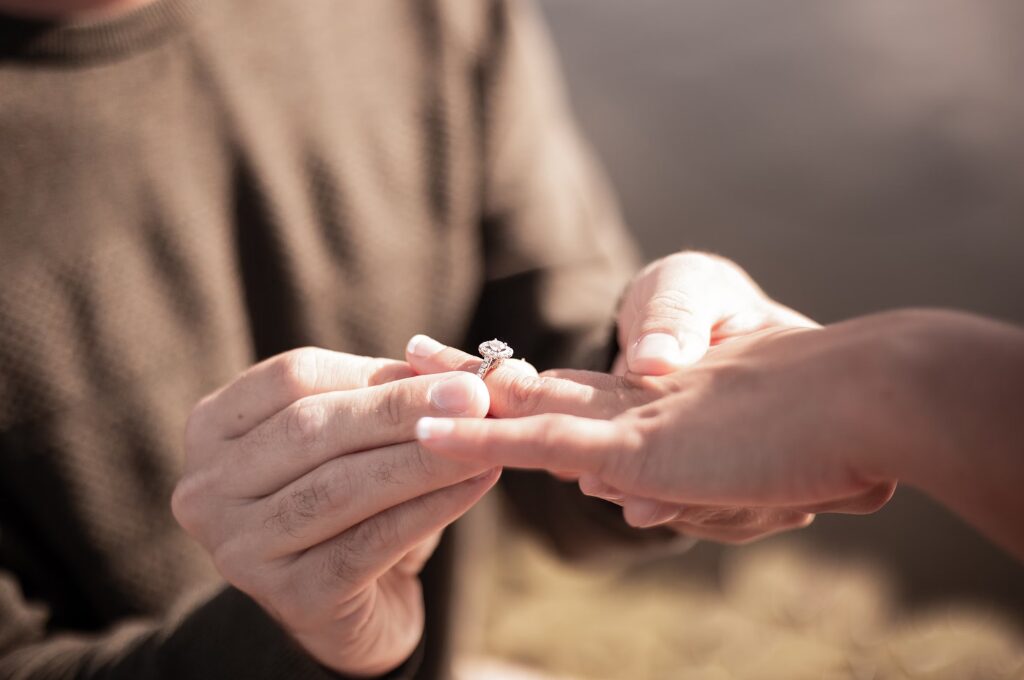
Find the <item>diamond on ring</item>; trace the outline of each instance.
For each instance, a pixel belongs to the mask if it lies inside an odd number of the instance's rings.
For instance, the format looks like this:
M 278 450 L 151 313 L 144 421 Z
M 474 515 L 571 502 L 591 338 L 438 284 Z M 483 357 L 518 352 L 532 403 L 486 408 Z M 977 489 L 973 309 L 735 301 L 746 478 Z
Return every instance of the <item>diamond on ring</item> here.
M 477 377 L 483 378 L 492 367 L 495 364 L 501 360 L 511 358 L 514 353 L 513 348 L 506 343 L 497 339 L 494 339 L 481 343 L 478 348 L 479 354 L 485 359 L 477 371 Z

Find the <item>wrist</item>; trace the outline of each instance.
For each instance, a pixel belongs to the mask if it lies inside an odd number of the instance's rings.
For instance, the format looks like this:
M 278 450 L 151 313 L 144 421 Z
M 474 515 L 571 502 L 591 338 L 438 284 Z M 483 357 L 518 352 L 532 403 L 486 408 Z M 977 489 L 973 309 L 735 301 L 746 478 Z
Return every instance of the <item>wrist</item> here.
M 947 359 L 935 336 L 942 312 L 908 310 L 881 313 L 846 322 L 857 327 L 857 332 L 849 334 L 857 360 L 851 362 L 846 388 L 853 394 L 855 407 L 844 409 L 855 417 L 849 424 L 856 444 L 851 453 L 850 468 L 858 477 L 870 483 L 898 480 L 920 486 L 956 456 L 942 435 L 942 410 L 936 407 L 933 383 L 937 372 Z
M 870 316 L 877 324 L 872 351 L 879 353 L 876 368 L 880 373 L 873 382 L 873 420 L 880 423 L 878 446 L 869 447 L 864 457 L 863 470 L 868 479 L 899 479 L 941 498 L 967 483 L 996 458 L 1003 456 L 1014 438 L 1006 436 L 1018 419 L 1011 405 L 1020 401 L 1020 387 L 1012 376 L 1024 374 L 1024 334 L 1017 328 L 964 313 L 938 310 L 910 310 Z

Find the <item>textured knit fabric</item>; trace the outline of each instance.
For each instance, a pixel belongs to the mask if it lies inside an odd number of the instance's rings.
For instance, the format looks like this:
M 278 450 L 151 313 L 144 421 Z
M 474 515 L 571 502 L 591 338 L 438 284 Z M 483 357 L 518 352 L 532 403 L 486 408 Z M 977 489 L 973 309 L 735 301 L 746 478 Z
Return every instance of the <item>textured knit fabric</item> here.
M 605 345 L 614 303 L 633 264 L 613 204 L 566 114 L 546 46 L 531 8 L 518 0 L 208 0 L 160 0 L 129 15 L 92 25 L 59 25 L 0 19 L 0 676 L 22 678 L 313 678 L 325 676 L 247 596 L 222 584 L 205 554 L 176 526 L 169 512 L 169 495 L 180 473 L 183 423 L 196 400 L 261 358 L 304 344 L 368 355 L 401 357 L 406 339 L 420 331 L 464 347 L 497 335 L 539 366 L 580 364 Z M 565 488 L 542 477 L 508 475 L 506 489 L 512 504 L 532 509 L 558 546 L 572 553 L 605 535 L 633 536 Z M 456 523 L 423 574 L 429 623 L 421 653 L 397 675 L 444 676 L 459 528 Z

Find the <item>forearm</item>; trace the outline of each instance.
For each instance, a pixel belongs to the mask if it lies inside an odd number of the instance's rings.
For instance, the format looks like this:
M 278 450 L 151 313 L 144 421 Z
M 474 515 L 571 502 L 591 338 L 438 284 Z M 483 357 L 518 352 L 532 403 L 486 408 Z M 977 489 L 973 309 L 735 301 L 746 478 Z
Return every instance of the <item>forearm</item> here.
M 888 370 L 901 377 L 905 388 L 890 403 L 896 406 L 884 416 L 892 420 L 894 447 L 882 445 L 875 449 L 874 472 L 922 488 L 1019 557 L 1024 558 L 1024 497 L 1020 490 L 1024 481 L 1024 332 L 1017 327 L 966 314 L 936 311 L 908 311 L 884 315 L 892 318 L 886 345 L 891 350 Z

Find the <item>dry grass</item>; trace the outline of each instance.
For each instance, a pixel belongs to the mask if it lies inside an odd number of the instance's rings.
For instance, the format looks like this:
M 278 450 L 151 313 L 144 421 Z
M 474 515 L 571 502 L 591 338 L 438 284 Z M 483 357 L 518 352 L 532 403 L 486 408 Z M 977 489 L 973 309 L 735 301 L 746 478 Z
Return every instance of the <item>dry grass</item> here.
M 520 537 L 504 546 L 499 576 L 499 601 L 486 628 L 486 653 L 524 667 L 523 674 L 478 665 L 477 677 L 538 677 L 524 669 L 540 669 L 551 675 L 568 678 L 644 680 L 746 678 L 761 680 L 818 678 L 962 680 L 1024 678 L 1024 635 L 991 613 L 960 606 L 911 619 L 891 610 L 886 581 L 870 564 L 841 564 L 803 551 L 793 543 L 778 541 L 740 552 L 724 566 L 717 588 L 679 578 L 670 561 L 625 578 L 621 573 L 575 570 L 557 562 L 528 539 Z

